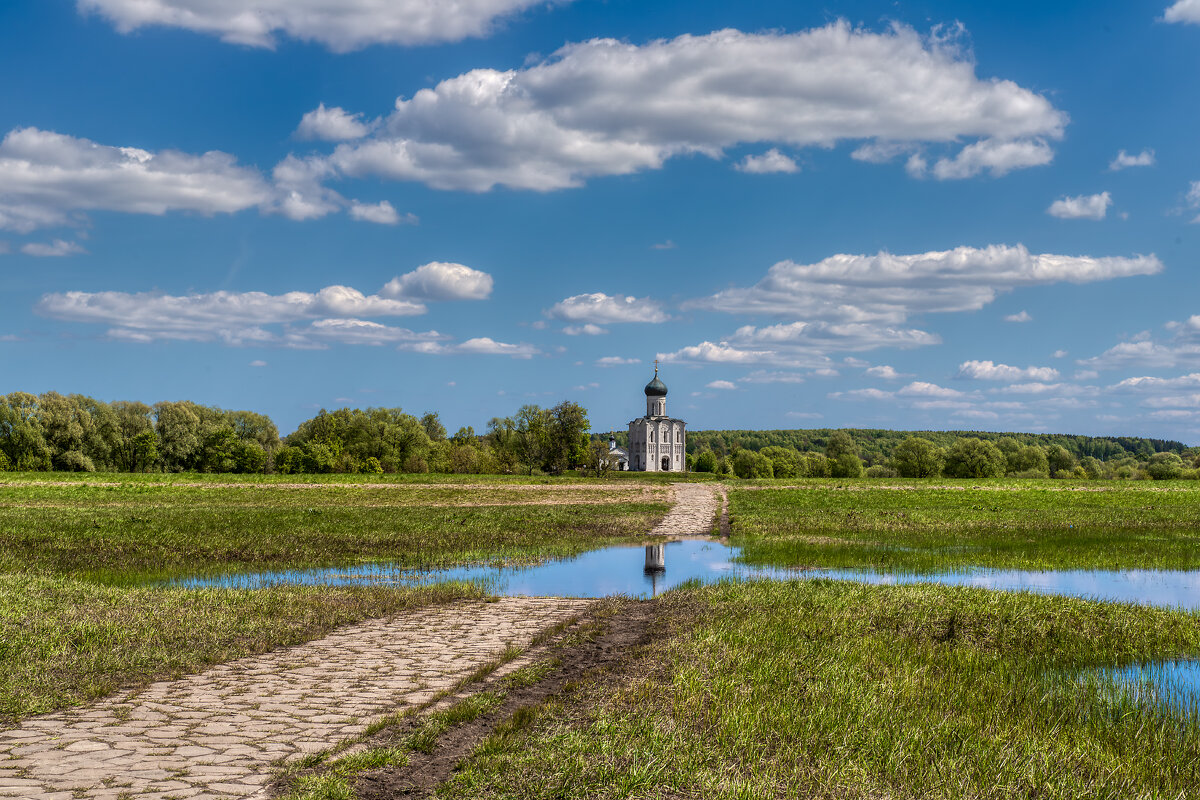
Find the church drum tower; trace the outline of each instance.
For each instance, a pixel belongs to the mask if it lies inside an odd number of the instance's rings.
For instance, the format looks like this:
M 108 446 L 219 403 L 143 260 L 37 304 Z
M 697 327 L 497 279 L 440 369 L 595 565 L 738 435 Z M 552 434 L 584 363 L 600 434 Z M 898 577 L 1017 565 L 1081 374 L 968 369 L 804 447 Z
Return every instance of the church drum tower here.
M 628 448 L 629 470 L 634 471 L 663 471 L 686 472 L 686 442 L 685 421 L 666 416 L 665 405 L 668 389 L 658 377 L 658 364 L 656 360 L 654 378 L 645 386 L 646 406 L 646 416 L 629 422 L 629 444 Z

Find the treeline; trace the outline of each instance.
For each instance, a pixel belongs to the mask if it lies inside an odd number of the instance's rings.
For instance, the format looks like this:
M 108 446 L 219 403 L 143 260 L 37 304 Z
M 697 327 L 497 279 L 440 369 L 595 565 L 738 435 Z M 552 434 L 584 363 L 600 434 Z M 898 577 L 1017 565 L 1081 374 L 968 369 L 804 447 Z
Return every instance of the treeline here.
M 807 449 L 771 444 L 756 450 L 739 446 L 720 454 L 708 447 L 689 457 L 689 465 L 696 471 L 733 475 L 740 478 L 865 477 L 927 478 L 931 477 L 982 478 L 1000 477 L 1114 479 L 1200 479 L 1200 453 L 1177 442 L 1142 439 L 1126 439 L 1137 451 L 1101 449 L 1112 454 L 1106 461 L 1089 454 L 1081 458 L 1066 448 L 1066 442 L 1088 438 L 1031 434 L 1019 435 L 912 434 L 884 431 L 899 441 L 891 442 L 886 457 L 881 449 L 866 454 L 855 431 L 835 430 L 821 437 L 824 446 Z M 1139 446 L 1143 443 L 1155 443 L 1163 447 L 1154 452 Z M 1038 442 L 1043 435 L 1051 440 L 1047 445 Z
M 942 448 L 950 448 L 958 439 L 971 438 L 998 443 L 1002 440 L 1012 440 L 1021 445 L 1034 445 L 1045 448 L 1055 445 L 1062 447 L 1078 459 L 1090 457 L 1105 461 L 1133 456 L 1145 460 L 1159 452 L 1173 452 L 1183 456 L 1192 451 L 1179 441 L 1134 437 L 1094 437 L 1078 435 L 965 431 L 900 431 L 884 429 L 842 429 L 855 442 L 866 465 L 884 464 L 890 459 L 901 442 L 910 436 L 923 438 Z M 823 451 L 835 429 L 809 429 L 805 430 L 724 430 L 687 432 L 687 450 L 694 455 L 708 449 L 719 455 L 731 455 L 742 449 L 760 451 L 766 447 L 786 447 L 802 452 Z
M 106 403 L 87 396 L 16 392 L 0 397 L 0 470 L 65 471 L 260 473 L 387 473 L 404 472 L 481 473 L 544 472 L 554 474 L 585 466 L 589 457 L 587 411 L 575 403 L 565 402 L 548 409 L 526 404 L 514 416 L 493 418 L 483 435 L 466 426 L 450 437 L 435 412 L 416 417 L 397 408 L 323 410 L 283 440 L 269 417 L 249 411 L 233 411 L 186 402 L 145 403 L 121 401 Z

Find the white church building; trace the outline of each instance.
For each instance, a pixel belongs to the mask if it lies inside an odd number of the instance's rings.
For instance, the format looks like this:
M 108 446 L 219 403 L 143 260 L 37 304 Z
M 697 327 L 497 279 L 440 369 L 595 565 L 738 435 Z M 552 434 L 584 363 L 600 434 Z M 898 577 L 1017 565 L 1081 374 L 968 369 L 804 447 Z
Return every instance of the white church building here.
M 656 360 L 654 378 L 645 386 L 646 406 L 646 416 L 630 421 L 628 426 L 629 440 L 626 456 L 629 471 L 662 471 L 683 472 L 687 470 L 685 421 L 667 416 L 665 406 L 668 387 L 658 378 L 658 364 Z

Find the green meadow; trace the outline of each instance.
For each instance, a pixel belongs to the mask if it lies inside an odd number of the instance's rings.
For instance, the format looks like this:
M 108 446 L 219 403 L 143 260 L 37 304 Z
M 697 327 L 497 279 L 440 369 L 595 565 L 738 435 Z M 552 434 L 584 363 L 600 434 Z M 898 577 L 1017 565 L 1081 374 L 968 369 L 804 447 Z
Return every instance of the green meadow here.
M 1118 663 L 1196 655 L 1200 648 L 1200 626 L 1195 614 L 1032 595 L 928 586 L 874 587 L 824 580 L 687 586 L 660 600 L 676 632 L 631 658 L 620 681 L 582 685 L 524 714 L 522 730 L 498 732 L 485 742 L 437 795 L 443 798 L 883 798 L 1121 798 L 1196 797 L 1200 784 L 1200 729 L 1154 707 L 1116 697 L 1085 677 L 1088 669 Z
M 730 491 L 730 513 L 735 539 L 747 563 L 804 568 L 837 568 L 927 572 L 977 567 L 1028 569 L 1200 569 L 1200 486 L 1190 481 L 1167 482 L 967 481 L 819 481 L 763 482 Z
M 471 485 L 446 484 L 441 477 L 379 486 L 337 481 L 306 484 L 278 480 L 247 483 L 241 479 L 188 476 L 125 479 L 129 476 L 5 475 L 0 487 L 0 717 L 12 719 L 91 700 L 124 685 L 192 672 L 212 664 L 321 636 L 337 626 L 422 605 L 481 597 L 479 588 L 457 585 L 423 588 L 275 586 L 252 590 L 147 587 L 148 582 L 190 575 L 262 569 L 386 562 L 413 569 L 482 561 L 522 562 L 569 555 L 646 532 L 666 513 L 666 494 L 657 482 L 560 482 L 544 488 L 527 481 L 473 477 Z

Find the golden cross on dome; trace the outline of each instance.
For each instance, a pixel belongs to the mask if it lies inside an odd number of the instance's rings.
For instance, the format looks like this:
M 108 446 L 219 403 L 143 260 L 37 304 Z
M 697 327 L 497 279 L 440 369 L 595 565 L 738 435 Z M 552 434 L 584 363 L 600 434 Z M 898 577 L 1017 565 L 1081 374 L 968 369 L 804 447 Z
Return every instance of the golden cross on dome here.
M 655 373 L 657 376 L 659 364 L 659 360 L 657 359 L 656 358 L 654 362 L 655 366 Z

